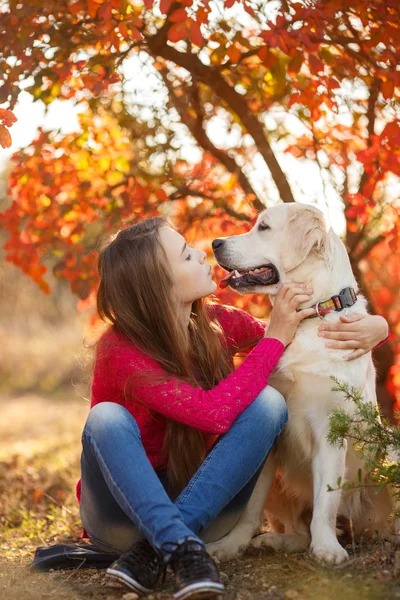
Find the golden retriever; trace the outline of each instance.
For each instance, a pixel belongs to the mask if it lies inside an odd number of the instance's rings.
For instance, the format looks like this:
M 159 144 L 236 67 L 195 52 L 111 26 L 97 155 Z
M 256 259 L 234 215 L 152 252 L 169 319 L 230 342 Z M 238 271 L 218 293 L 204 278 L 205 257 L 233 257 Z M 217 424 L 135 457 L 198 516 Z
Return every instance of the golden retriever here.
M 340 393 L 332 391 L 332 376 L 361 390 L 365 401 L 376 403 L 375 374 L 371 353 L 350 361 L 343 360 L 350 351 L 326 348 L 324 339 L 318 336 L 319 318 L 308 318 L 300 323 L 293 341 L 287 348 L 269 382 L 285 396 L 289 411 L 289 421 L 265 466 L 246 509 L 236 527 L 221 540 L 209 545 L 208 550 L 221 559 L 232 558 L 250 544 L 255 547 L 266 546 L 285 551 L 309 549 L 318 559 L 338 564 L 349 557 L 337 539 L 336 528 L 338 515 L 351 521 L 354 533 L 389 535 L 392 527 L 389 518 L 393 508 L 390 492 L 386 487 L 377 495 L 374 487 L 328 491 L 328 485 L 336 489 L 338 480 L 358 482 L 358 469 L 362 469 L 363 483 L 368 484 L 368 473 L 350 443 L 343 449 L 330 445 L 327 439 L 330 412 L 335 408 L 343 406 L 349 412 L 354 407 Z M 311 206 L 297 203 L 278 205 L 262 212 L 253 228 L 247 234 L 214 240 L 213 249 L 218 263 L 232 273 L 226 278 L 228 284 L 240 293 L 262 293 L 270 295 L 272 303 L 283 282 L 294 281 L 303 282 L 315 292 L 308 306 L 313 306 L 339 294 L 344 288 L 358 289 L 344 244 L 327 224 L 321 211 Z M 355 303 L 339 312 L 330 312 L 324 318 L 328 321 L 338 321 L 341 314 L 366 313 L 366 300 L 359 294 Z M 272 531 L 252 538 L 259 528 L 265 508 Z

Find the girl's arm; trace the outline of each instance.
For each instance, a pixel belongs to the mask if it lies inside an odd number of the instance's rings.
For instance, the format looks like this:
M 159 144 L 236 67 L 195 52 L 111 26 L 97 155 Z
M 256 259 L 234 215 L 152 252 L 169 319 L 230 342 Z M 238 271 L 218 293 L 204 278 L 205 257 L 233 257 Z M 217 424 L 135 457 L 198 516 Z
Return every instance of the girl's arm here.
M 221 381 L 211 390 L 205 390 L 200 387 L 195 387 L 165 372 L 158 363 L 128 343 L 120 343 L 112 354 L 106 357 L 108 378 L 112 372 L 117 379 L 113 383 L 121 391 L 128 390 L 125 406 L 129 410 L 131 403 L 140 403 L 168 418 L 172 419 L 205 432 L 218 434 L 225 433 L 243 410 L 249 406 L 267 384 L 269 375 L 273 370 L 284 350 L 284 345 L 279 340 L 271 338 L 263 338 L 238 368 L 225 379 Z M 102 368 L 94 370 L 101 376 Z M 128 380 L 130 387 L 125 387 Z
M 352 315 L 340 317 L 340 322 L 332 323 L 323 323 L 319 328 L 319 336 L 332 340 L 325 345 L 330 348 L 345 349 L 350 349 L 355 350 L 345 360 L 352 360 L 357 358 L 378 347 L 388 340 L 390 335 L 388 324 L 384 317 L 377 315 L 368 315 L 356 313 Z
M 250 349 L 258 343 L 264 336 L 267 324 L 267 322 L 257 319 L 241 309 L 232 306 L 211 304 L 207 307 L 211 317 L 219 322 L 224 332 L 227 345 L 234 353 L 240 350 Z

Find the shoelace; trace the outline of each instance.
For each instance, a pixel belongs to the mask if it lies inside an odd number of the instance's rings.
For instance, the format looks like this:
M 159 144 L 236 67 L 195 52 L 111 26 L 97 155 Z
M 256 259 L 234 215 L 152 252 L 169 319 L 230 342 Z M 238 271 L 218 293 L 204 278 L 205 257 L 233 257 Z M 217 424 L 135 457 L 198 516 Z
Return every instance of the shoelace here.
M 198 578 L 211 575 L 215 577 L 218 575 L 216 568 L 211 558 L 203 546 L 196 541 L 187 538 L 180 544 L 173 542 L 167 542 L 162 545 L 161 551 L 171 553 L 171 558 L 169 562 L 173 565 L 179 560 L 179 575 L 185 579 Z
M 161 565 L 160 559 L 157 553 L 145 539 L 136 543 L 131 550 L 125 553 L 124 555 L 120 557 L 121 562 L 126 563 L 128 567 L 134 567 L 139 563 L 149 576 L 153 577 L 155 572 Z

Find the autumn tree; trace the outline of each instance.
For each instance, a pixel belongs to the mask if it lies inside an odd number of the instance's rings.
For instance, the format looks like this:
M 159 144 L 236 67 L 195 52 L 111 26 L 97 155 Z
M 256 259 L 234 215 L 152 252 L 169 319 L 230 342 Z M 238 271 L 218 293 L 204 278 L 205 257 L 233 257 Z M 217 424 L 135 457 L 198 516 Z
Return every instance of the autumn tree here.
M 6 245 L 9 260 L 20 266 L 47 292 L 46 265 L 51 264 L 57 276 L 66 278 L 83 301 L 97 285 L 92 251 L 105 231 L 160 211 L 176 220 L 183 234 L 208 248 L 211 237 L 246 230 L 257 212 L 272 203 L 305 200 L 294 164 L 314 165 L 313 177 L 320 177 L 323 200 L 340 202 L 345 215 L 345 239 L 354 271 L 374 311 L 383 305 L 376 290 L 372 254 L 393 265 L 379 283 L 387 296 L 383 312 L 391 319 L 394 336 L 398 334 L 395 304 L 398 291 L 387 284 L 398 276 L 398 263 L 385 260 L 399 254 L 399 202 L 395 193 L 400 164 L 399 91 L 400 24 L 398 0 L 304 0 L 294 1 L 234 0 L 137 0 L 47 0 L 10 1 L 0 9 L 0 44 L 4 76 L 0 91 L 0 103 L 12 110 L 22 89 L 47 105 L 58 98 L 82 104 L 79 133 L 66 135 L 43 131 L 31 145 L 15 155 L 10 182 L 11 206 L 0 219 L 11 234 Z M 389 343 L 378 350 L 380 398 L 394 357 Z M 228 297 L 231 302 L 252 302 L 252 309 L 261 316 L 265 310 L 265 299 Z M 400 378 L 400 365 L 392 367 L 392 384 Z

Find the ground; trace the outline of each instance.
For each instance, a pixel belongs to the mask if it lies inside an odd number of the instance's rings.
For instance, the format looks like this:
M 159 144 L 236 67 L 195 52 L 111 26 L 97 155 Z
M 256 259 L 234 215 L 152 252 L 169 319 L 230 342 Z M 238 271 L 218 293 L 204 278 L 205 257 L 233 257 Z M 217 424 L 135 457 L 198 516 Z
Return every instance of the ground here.
M 128 589 L 109 581 L 103 571 L 83 570 L 52 572 L 44 574 L 34 573 L 28 568 L 36 547 L 61 542 L 78 543 L 80 532 L 79 514 L 74 496 L 74 486 L 79 473 L 80 434 L 88 409 L 87 401 L 79 398 L 72 400 L 63 393 L 49 398 L 32 395 L 0 398 L 0 535 L 0 599 L 5 600 L 42 600 L 54 598 L 58 600 L 120 600 L 133 600 Z M 400 598 L 400 553 L 387 542 L 357 543 L 347 540 L 350 561 L 339 567 L 322 567 L 307 554 L 287 555 L 265 551 L 261 554 L 245 556 L 237 560 L 220 564 L 221 575 L 227 589 L 226 600 L 336 600 L 342 597 L 370 600 Z M 165 600 L 171 597 L 172 581 L 168 576 L 166 591 L 149 596 L 150 600 Z

